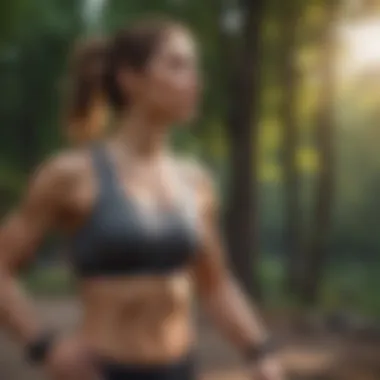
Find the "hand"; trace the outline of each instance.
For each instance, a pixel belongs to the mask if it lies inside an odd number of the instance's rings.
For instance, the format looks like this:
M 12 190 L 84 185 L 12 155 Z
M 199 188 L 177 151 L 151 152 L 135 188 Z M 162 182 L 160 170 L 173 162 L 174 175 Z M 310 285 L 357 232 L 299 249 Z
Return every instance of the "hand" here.
M 77 338 L 66 338 L 59 340 L 52 345 L 51 350 L 46 358 L 45 367 L 48 374 L 52 380 L 100 380 L 100 377 L 96 370 L 94 363 L 87 347 Z
M 259 361 L 259 362 L 249 368 L 249 373 L 250 379 L 255 380 L 284 380 L 284 375 L 280 363 L 273 357 L 269 357 Z

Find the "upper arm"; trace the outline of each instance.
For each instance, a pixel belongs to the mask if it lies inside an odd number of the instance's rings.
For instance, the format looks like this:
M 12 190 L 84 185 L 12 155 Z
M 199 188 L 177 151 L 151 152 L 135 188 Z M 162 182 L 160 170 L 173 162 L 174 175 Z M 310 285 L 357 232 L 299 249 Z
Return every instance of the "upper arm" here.
M 199 196 L 200 234 L 201 239 L 199 252 L 196 258 L 194 267 L 196 283 L 200 293 L 205 294 L 209 293 L 229 277 L 229 273 L 225 249 L 221 232 L 220 231 L 220 219 L 219 200 L 215 185 L 211 175 L 199 167 L 195 173 L 197 188 L 197 192 Z
M 61 209 L 63 194 L 67 191 L 72 170 L 68 167 L 69 158 L 64 156 L 59 156 L 48 161 L 41 166 L 32 177 L 28 186 L 25 194 L 17 206 L 5 219 L 0 227 L 0 265 L 9 269 L 15 269 L 26 260 L 30 258 L 47 233 L 57 225 Z

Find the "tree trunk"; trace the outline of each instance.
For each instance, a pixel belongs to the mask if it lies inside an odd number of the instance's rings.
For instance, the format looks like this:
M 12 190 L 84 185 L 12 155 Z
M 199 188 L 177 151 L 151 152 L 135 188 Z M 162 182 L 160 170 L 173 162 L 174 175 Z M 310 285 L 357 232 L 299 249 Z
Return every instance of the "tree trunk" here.
M 233 268 L 246 291 L 258 298 L 260 294 L 257 270 L 258 254 L 258 226 L 257 219 L 258 215 L 257 204 L 257 151 L 256 147 L 258 127 L 258 111 L 257 107 L 259 90 L 258 76 L 260 57 L 259 49 L 260 43 L 261 20 L 263 15 L 263 0 L 241 2 L 245 18 L 242 27 L 234 52 L 225 44 L 222 48 L 224 52 L 225 64 L 229 62 L 227 82 L 227 92 L 228 100 L 227 107 L 226 124 L 230 145 L 230 189 L 227 202 L 226 235 Z
M 286 256 L 286 280 L 285 285 L 291 292 L 295 293 L 301 280 L 302 266 L 301 237 L 302 233 L 300 229 L 300 213 L 299 186 L 297 164 L 298 133 L 296 112 L 297 78 L 298 78 L 295 65 L 295 57 L 297 29 L 300 4 L 296 0 L 293 4 L 284 3 L 282 15 L 282 32 L 283 60 L 281 63 L 281 78 L 283 94 L 280 114 L 283 124 L 284 132 L 284 156 L 285 208 L 285 217 L 284 240 Z
M 323 48 L 322 52 L 321 71 L 322 83 L 320 95 L 320 103 L 317 115 L 317 127 L 316 136 L 319 152 L 320 162 L 319 175 L 317 181 L 316 198 L 314 214 L 314 226 L 310 243 L 310 248 L 307 256 L 308 258 L 303 284 L 301 291 L 303 301 L 307 303 L 314 303 L 318 297 L 319 286 L 323 276 L 323 272 L 328 258 L 328 242 L 331 220 L 331 214 L 333 203 L 334 177 L 334 120 L 333 115 L 334 93 L 334 36 L 333 32 L 336 1 L 328 0 L 326 7 L 326 25 L 323 30 L 322 39 Z

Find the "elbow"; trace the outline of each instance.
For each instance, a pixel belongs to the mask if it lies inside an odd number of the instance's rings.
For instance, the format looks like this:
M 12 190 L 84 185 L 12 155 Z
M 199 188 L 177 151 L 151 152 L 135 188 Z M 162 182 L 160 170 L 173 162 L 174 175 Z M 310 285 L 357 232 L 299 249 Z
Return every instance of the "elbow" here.
M 5 283 L 10 280 L 16 277 L 16 273 L 17 271 L 16 267 L 6 260 L 1 260 L 0 258 L 0 284 Z
M 10 266 L 6 265 L 6 263 L 0 261 L 0 322 L 4 319 L 6 311 L 7 304 L 9 303 L 9 299 L 13 289 L 15 285 L 16 277 L 12 270 Z
M 12 270 L 12 267 L 1 261 L 0 262 L 0 309 L 4 303 L 5 302 L 6 302 L 7 295 L 11 290 L 14 286 L 16 279 L 16 271 Z

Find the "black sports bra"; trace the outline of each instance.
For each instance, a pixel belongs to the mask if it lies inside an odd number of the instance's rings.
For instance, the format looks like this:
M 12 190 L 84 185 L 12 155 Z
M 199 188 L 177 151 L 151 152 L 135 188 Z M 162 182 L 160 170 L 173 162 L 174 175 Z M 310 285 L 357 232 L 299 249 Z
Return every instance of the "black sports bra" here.
M 190 196 L 186 201 L 193 203 L 186 213 L 186 207 L 174 207 L 157 215 L 154 226 L 149 226 L 140 213 L 139 208 L 135 201 L 127 197 L 123 192 L 105 147 L 97 146 L 91 149 L 92 160 L 98 181 L 99 193 L 96 203 L 88 220 L 70 239 L 69 250 L 70 260 L 75 270 L 80 277 L 165 273 L 171 272 L 185 267 L 196 250 L 198 241 L 198 235 L 196 227 L 195 208 L 194 199 Z

